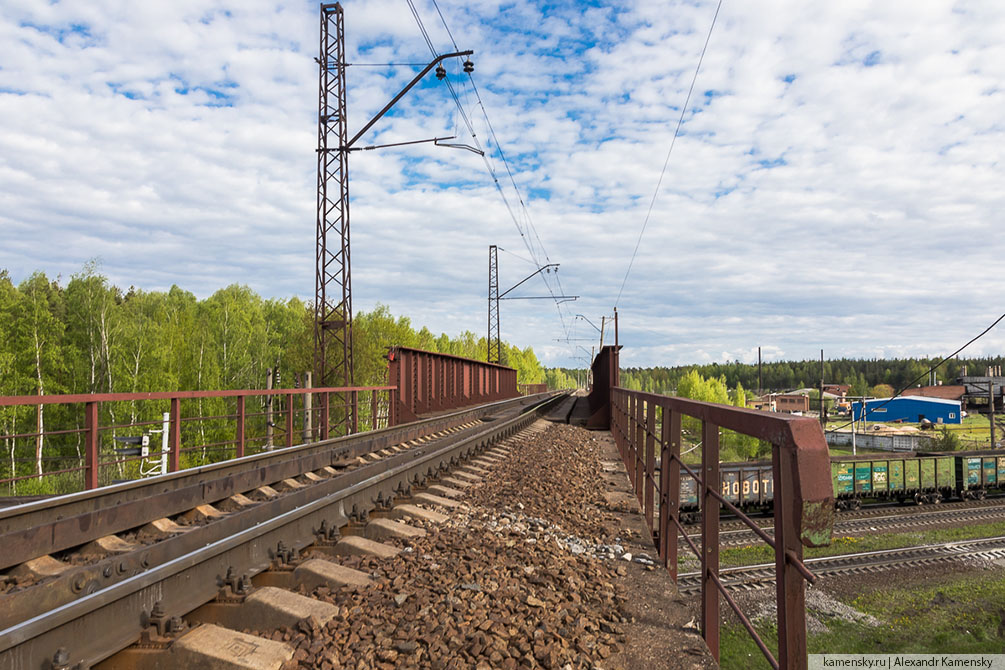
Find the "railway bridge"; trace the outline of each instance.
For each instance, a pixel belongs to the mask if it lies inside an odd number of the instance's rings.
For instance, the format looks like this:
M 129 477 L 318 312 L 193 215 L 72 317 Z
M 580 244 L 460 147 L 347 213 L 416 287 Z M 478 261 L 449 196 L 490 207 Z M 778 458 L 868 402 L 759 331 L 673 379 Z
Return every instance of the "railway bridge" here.
M 594 361 L 590 391 L 518 389 L 515 369 L 397 346 L 388 352 L 388 380 L 383 386 L 17 397 L 0 397 L 0 407 L 57 406 L 44 432 L 0 436 L 5 445 L 18 440 L 77 441 L 79 461 L 43 471 L 74 489 L 62 495 L 8 500 L 0 513 L 0 666 L 3 670 L 116 668 L 467 667 L 715 667 L 723 610 L 732 609 L 774 667 L 806 667 L 805 584 L 815 579 L 802 560 L 802 547 L 827 543 L 832 522 L 827 449 L 817 421 L 632 391 L 619 387 L 619 344 L 603 347 Z M 698 542 L 691 539 L 679 509 L 681 485 L 693 487 L 703 509 L 732 508 L 774 551 L 778 639 L 763 641 L 727 589 L 728 576 L 719 570 L 719 513 L 702 515 Z M 776 505 L 771 536 L 724 499 L 719 487 L 719 429 L 736 431 L 771 442 Z M 681 460 L 682 421 L 700 425 L 702 464 L 694 468 Z M 696 600 L 677 595 L 678 567 L 690 551 L 699 565 Z M 162 421 L 123 421 L 138 404 L 159 409 Z
M 483 362 L 401 347 L 387 351 L 387 380 L 380 386 L 354 385 L 348 162 L 353 151 L 411 144 L 363 146 L 356 142 L 430 72 L 445 80 L 444 60 L 464 58 L 463 73 L 473 72 L 472 50 L 438 54 L 354 136 L 347 125 L 343 10 L 338 3 L 321 3 L 318 65 L 317 230 L 314 317 L 316 387 L 0 397 L 0 410 L 37 412 L 37 429 L 0 435 L 11 461 L 19 447 L 36 456 L 36 472 L 0 480 L 12 492 L 55 490 L 61 494 L 6 499 L 0 518 L 0 670 L 355 668 L 688 668 L 717 666 L 722 615 L 735 616 L 774 668 L 806 668 L 805 584 L 816 579 L 803 562 L 803 548 L 829 542 L 833 513 L 827 445 L 817 421 L 632 391 L 619 386 L 617 316 L 614 345 L 602 346 L 593 360 L 590 390 L 519 388 L 516 370 L 499 364 L 499 300 L 516 298 L 499 289 L 496 246 L 490 246 L 488 360 Z M 724 506 L 773 549 L 777 639 L 765 641 L 729 591 L 730 576 L 719 568 L 719 511 Z M 772 444 L 773 534 L 748 519 L 720 490 L 719 430 L 739 432 Z M 686 488 L 700 511 L 700 532 L 689 531 L 679 503 Z M 701 463 L 688 466 L 681 454 L 685 425 L 701 444 Z M 675 585 L 685 575 L 698 597 L 689 601 Z M 46 457 L 46 445 L 59 445 L 59 459 Z M 575 299 L 548 288 L 555 302 Z M 558 267 L 548 262 L 530 277 Z

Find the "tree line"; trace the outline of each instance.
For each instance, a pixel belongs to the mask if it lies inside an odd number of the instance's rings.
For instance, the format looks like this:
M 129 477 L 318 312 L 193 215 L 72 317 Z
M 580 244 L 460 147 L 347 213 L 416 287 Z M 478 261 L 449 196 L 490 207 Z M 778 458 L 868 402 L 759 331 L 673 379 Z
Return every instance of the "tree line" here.
M 313 361 L 313 306 L 295 297 L 264 299 L 246 286 L 231 285 L 202 300 L 175 285 L 166 291 L 123 290 L 111 284 L 92 261 L 64 284 L 38 271 L 16 285 L 6 270 L 0 270 L 0 396 L 265 388 L 267 371 L 273 373 L 276 388 L 301 386 Z M 415 327 L 408 317 L 392 315 L 386 305 L 354 315 L 354 385 L 373 386 L 386 384 L 387 347 L 399 345 L 486 361 L 487 340 L 468 331 L 454 337 Z M 5 440 L 6 457 L 0 467 L 0 479 L 43 471 L 43 449 L 48 471 L 81 458 L 81 439 L 78 435 Z M 0 435 L 41 433 L 48 429 L 81 427 L 80 408 L 55 406 L 0 407 Z M 519 383 L 569 384 L 560 371 L 545 372 L 532 349 L 502 343 L 503 363 L 516 369 Z M 106 426 L 158 420 L 161 410 L 138 403 L 104 403 L 101 424 Z M 232 412 L 212 399 L 195 410 L 202 416 Z
M 626 388 L 670 395 L 675 394 L 683 377 L 693 370 L 706 379 L 723 379 L 728 389 L 741 385 L 747 389 L 777 392 L 817 386 L 821 378 L 821 364 L 819 360 L 763 362 L 759 388 L 757 365 L 738 362 L 717 363 L 668 367 L 630 368 L 621 370 L 621 384 Z M 848 395 L 859 396 L 891 394 L 908 386 L 929 383 L 928 371 L 939 359 L 922 358 L 906 359 L 842 359 L 825 360 L 823 366 L 823 379 L 825 383 L 848 384 L 851 388 Z M 954 384 L 965 368 L 970 375 L 983 375 L 988 366 L 1005 365 L 1005 357 L 954 358 L 943 363 L 935 372 L 936 380 L 944 384 Z

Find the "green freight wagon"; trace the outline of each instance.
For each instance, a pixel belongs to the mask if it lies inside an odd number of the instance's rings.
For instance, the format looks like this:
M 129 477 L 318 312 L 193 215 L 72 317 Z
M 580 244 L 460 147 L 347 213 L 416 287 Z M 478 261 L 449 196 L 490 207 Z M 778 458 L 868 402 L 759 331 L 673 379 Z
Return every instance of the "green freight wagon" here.
M 886 458 L 879 458 L 873 455 L 832 458 L 831 465 L 834 496 L 839 508 L 858 508 L 862 499 L 896 498 L 901 501 L 926 502 L 940 502 L 943 496 L 950 495 L 956 490 L 957 475 L 953 456 L 941 456 L 892 455 Z
M 973 452 L 959 453 L 955 455 L 956 467 L 957 493 L 960 498 L 983 499 L 989 490 L 998 490 L 1005 489 L 1005 455 L 1000 451 L 979 451 Z

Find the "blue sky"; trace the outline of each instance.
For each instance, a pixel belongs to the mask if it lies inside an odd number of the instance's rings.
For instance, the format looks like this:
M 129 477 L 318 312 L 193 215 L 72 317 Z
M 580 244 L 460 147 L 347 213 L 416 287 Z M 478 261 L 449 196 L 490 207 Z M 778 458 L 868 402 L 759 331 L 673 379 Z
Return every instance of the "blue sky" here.
M 998 2 L 801 3 L 785 0 L 745 3 L 725 1 L 626 289 L 618 305 L 626 366 L 754 359 L 759 345 L 769 359 L 856 356 L 935 355 L 952 351 L 1005 311 L 1002 237 L 1005 184 L 1005 6 Z M 177 284 L 203 297 L 230 283 L 245 283 L 266 296 L 313 296 L 318 7 L 315 3 L 229 2 L 25 1 L 0 5 L 0 263 L 18 281 L 37 269 L 67 278 L 95 256 L 114 284 L 154 290 Z M 509 301 L 502 305 L 502 335 L 553 365 L 579 364 L 576 346 L 596 333 L 577 313 L 596 323 L 611 313 L 651 199 L 715 8 L 714 2 L 438 2 L 460 49 L 474 48 L 475 81 L 527 209 L 521 208 L 466 79 L 450 64 L 451 77 L 518 220 L 511 217 L 479 156 L 429 145 L 352 154 L 350 166 L 354 305 L 359 311 L 381 302 L 438 332 L 485 331 L 487 247 L 499 244 L 503 289 L 534 271 L 528 255 L 560 264 L 561 290 L 581 298 L 558 308 L 549 301 Z M 429 52 L 404 0 L 344 2 L 349 62 L 429 62 Z M 360 141 L 366 145 L 454 134 L 471 144 L 445 87 L 431 76 Z M 417 69 L 354 67 L 348 71 L 350 128 L 360 128 Z M 453 48 L 430 1 L 416 5 L 439 53 Z M 992 331 L 971 352 L 1002 353 L 1005 333 Z M 546 285 L 534 279 L 524 295 L 545 295 Z

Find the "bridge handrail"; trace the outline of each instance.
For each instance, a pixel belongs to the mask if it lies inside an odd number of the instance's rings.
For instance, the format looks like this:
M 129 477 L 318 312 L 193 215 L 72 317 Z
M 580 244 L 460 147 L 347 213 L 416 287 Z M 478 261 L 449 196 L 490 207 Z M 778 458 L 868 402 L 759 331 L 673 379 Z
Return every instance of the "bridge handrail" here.
M 177 391 L 122 393 L 70 394 L 23 395 L 17 396 L 0 396 L 0 407 L 9 406 L 29 406 L 59 404 L 72 404 L 92 402 L 108 402 L 169 399 L 177 398 L 182 399 L 215 398 L 222 397 L 295 395 L 370 391 L 385 391 L 394 390 L 395 386 L 356 386 L 352 387 L 334 387 L 267 389 L 217 390 L 199 391 Z
M 396 386 L 371 386 L 142 392 L 0 396 L 0 410 L 29 406 L 38 408 L 39 419 L 31 430 L 14 431 L 0 434 L 0 443 L 12 454 L 18 440 L 35 442 L 33 457 L 12 462 L 36 462 L 36 472 L 21 475 L 13 468 L 7 477 L 0 475 L 0 485 L 14 491 L 27 482 L 67 476 L 75 480 L 68 485 L 89 490 L 101 485 L 101 473 L 114 466 L 121 476 L 127 465 L 144 476 L 155 470 L 173 472 L 184 468 L 181 455 L 201 452 L 201 464 L 245 456 L 249 453 L 298 444 L 301 432 L 303 441 L 329 439 L 331 429 L 342 421 L 350 433 L 391 425 Z M 101 408 L 110 403 L 133 403 L 146 401 L 166 401 L 163 419 L 149 420 L 101 421 Z M 149 427 L 163 426 L 168 439 L 155 446 L 151 443 L 145 456 L 138 447 L 119 449 L 114 455 L 102 446 L 103 433 L 111 432 L 116 443 L 138 431 L 159 432 Z M 183 424 L 233 422 L 232 431 L 221 439 L 182 446 Z M 43 406 L 66 406 L 65 426 L 42 428 L 41 413 Z M 77 455 L 44 455 L 43 444 L 59 438 L 77 441 Z M 204 414 L 202 401 L 209 399 L 231 400 L 222 413 Z M 247 411 L 247 398 L 262 398 L 266 403 L 263 411 Z M 182 414 L 182 401 L 198 401 L 197 411 Z M 51 481 L 35 488 L 44 489 L 68 484 Z M 282 399 L 282 407 L 272 410 L 272 398 Z M 254 435 L 251 430 L 256 419 L 262 434 Z M 56 469 L 45 470 L 42 463 L 57 464 Z M 361 419 L 359 409 L 361 405 L 370 409 Z M 76 467 L 60 467 L 76 461 Z M 76 407 L 83 405 L 83 417 Z M 191 435 L 197 431 L 185 429 Z
M 833 520 L 833 501 L 828 450 L 820 424 L 812 418 L 777 414 L 614 387 L 611 391 L 611 430 L 665 568 L 676 582 L 678 574 L 678 532 L 701 561 L 702 634 L 715 659 L 719 660 L 719 596 L 721 592 L 773 668 L 805 669 L 807 665 L 805 598 L 805 582 L 815 579 L 802 562 L 802 547 L 829 544 Z M 719 506 L 722 502 L 775 549 L 778 645 L 777 660 L 719 579 Z M 719 493 L 719 428 L 731 430 L 769 442 L 772 446 L 774 537 L 770 539 L 753 521 Z M 680 520 L 681 469 L 697 483 L 697 495 L 701 510 L 716 509 L 716 514 L 702 514 L 702 538 L 700 550 L 691 541 Z M 684 416 L 701 421 L 702 459 L 698 473 L 681 461 L 681 424 Z M 654 471 L 657 453 L 660 458 L 659 482 Z

